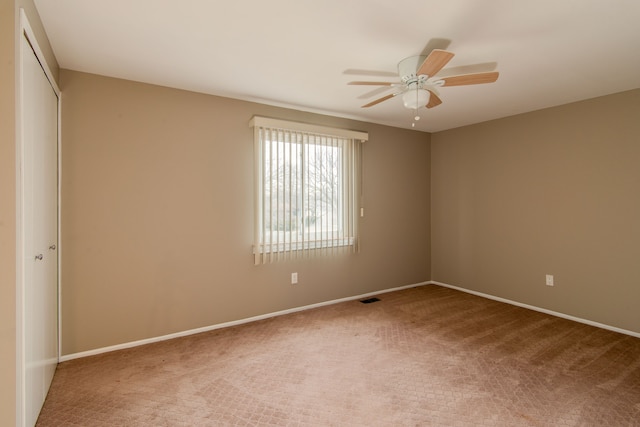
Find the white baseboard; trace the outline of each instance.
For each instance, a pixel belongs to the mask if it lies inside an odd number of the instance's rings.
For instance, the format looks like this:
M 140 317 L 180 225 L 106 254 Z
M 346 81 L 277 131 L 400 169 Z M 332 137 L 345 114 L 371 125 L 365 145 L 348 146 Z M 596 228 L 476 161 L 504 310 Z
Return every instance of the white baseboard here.
M 186 336 L 247 323 L 315 308 L 343 302 L 361 299 L 390 292 L 431 284 L 429 281 L 373 292 L 355 296 L 338 299 L 294 308 L 238 320 L 179 332 L 171 334 L 135 341 L 66 355 L 61 356 L 59 361 L 63 362 L 71 360 L 134 347 Z
M 460 291 L 493 300 L 517 306 L 547 314 L 581 323 L 600 328 L 640 338 L 640 333 L 588 320 L 542 308 L 525 304 L 499 297 L 447 284 L 435 281 L 429 281 L 428 284 L 431 284 L 441 286 Z
M 493 300 L 517 306 L 604 329 L 640 338 L 640 333 L 615 327 L 608 325 L 549 310 L 491 295 L 435 281 L 427 281 L 419 283 L 343 298 L 294 308 L 214 325 L 188 330 L 166 335 L 85 351 L 61 356 L 60 362 L 96 355 L 113 351 L 149 344 L 200 333 L 243 324 L 265 319 L 343 302 L 361 299 L 390 292 L 397 291 L 427 285 L 436 285 L 460 291 Z

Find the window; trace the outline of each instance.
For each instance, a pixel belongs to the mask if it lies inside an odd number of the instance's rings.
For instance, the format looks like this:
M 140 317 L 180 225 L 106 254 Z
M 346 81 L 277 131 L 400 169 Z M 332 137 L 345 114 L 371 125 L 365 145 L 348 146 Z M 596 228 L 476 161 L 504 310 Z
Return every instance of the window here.
M 255 156 L 255 216 L 254 255 L 256 264 L 341 251 L 354 251 L 358 250 L 357 221 L 360 212 L 360 174 L 361 144 L 368 138 L 367 133 L 322 127 L 255 116 L 251 122 L 254 132 Z

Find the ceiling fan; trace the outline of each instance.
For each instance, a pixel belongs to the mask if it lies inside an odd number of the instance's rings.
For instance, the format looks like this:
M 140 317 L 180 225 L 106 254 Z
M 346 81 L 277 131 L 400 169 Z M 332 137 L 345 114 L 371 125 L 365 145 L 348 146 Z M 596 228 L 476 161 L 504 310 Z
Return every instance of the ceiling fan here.
M 398 72 L 401 82 L 351 81 L 349 85 L 387 86 L 399 89 L 395 92 L 363 105 L 362 108 L 368 108 L 402 94 L 403 103 L 406 108 L 416 110 L 415 120 L 420 120 L 417 111 L 419 107 L 434 108 L 442 103 L 439 94 L 439 87 L 481 84 L 495 82 L 500 74 L 496 71 L 458 75 L 446 77 L 437 77 L 437 73 L 453 58 L 454 53 L 439 49 L 435 49 L 427 56 L 414 56 L 406 58 L 398 63 Z

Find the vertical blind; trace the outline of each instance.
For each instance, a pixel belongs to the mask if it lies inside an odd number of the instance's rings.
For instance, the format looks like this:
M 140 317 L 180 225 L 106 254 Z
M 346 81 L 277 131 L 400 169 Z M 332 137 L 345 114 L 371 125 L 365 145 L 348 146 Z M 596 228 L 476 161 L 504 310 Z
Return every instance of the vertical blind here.
M 359 250 L 357 219 L 360 213 L 362 144 L 367 138 L 367 133 L 321 127 L 254 116 L 250 124 L 254 129 L 255 183 L 254 259 L 256 264 Z

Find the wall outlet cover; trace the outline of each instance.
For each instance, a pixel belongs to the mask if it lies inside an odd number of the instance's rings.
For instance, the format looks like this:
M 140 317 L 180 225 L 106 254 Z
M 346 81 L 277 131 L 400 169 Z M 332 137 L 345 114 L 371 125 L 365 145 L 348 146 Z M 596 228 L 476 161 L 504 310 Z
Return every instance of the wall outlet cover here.
M 549 286 L 554 286 L 554 276 L 552 275 L 546 275 L 546 285 Z

